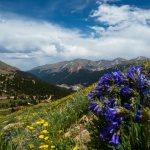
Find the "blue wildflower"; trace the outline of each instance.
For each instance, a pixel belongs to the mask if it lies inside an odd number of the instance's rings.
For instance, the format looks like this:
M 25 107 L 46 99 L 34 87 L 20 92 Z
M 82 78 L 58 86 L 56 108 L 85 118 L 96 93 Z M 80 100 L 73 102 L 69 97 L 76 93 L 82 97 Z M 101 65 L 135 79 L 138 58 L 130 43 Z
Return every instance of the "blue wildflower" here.
M 116 133 L 114 133 L 110 141 L 108 142 L 111 144 L 115 146 L 118 146 L 120 143 L 119 139 L 119 135 Z
M 125 115 L 126 112 L 130 113 L 130 111 L 135 111 L 136 113 L 134 116 L 134 121 L 138 123 L 142 122 L 141 121 L 142 113 L 141 108 L 144 104 L 144 97 L 150 94 L 150 78 L 147 78 L 143 71 L 145 67 L 132 66 L 126 74 L 124 74 L 120 71 L 106 74 L 101 77 L 99 82 L 94 91 L 90 92 L 89 97 L 91 101 L 89 107 L 90 110 L 96 115 L 100 115 L 100 113 L 104 120 L 104 126 L 102 122 L 103 127 L 101 128 L 101 132 L 100 136 L 103 140 L 108 141 L 111 145 L 118 146 L 120 143 L 120 138 L 117 132 L 121 129 L 121 125 L 125 123 L 125 125 L 128 120 L 133 120 L 132 115 Z M 140 101 L 136 101 L 136 97 L 139 93 L 140 97 Z M 125 108 L 129 111 L 125 111 L 124 109 Z M 95 101 L 99 99 L 99 102 Z M 100 106 L 98 105 L 100 102 Z M 135 107 L 135 105 L 137 106 L 139 107 Z
M 91 101 L 90 103 L 89 110 L 91 110 L 93 113 L 96 106 L 97 106 L 97 102 L 95 101 Z
M 126 80 L 125 79 L 121 71 L 117 71 L 119 72 L 114 72 L 113 71 L 112 76 L 115 82 L 115 84 L 120 85 L 124 83 L 125 83 Z
M 115 102 L 115 99 L 113 98 L 111 98 L 106 101 L 104 101 L 104 104 L 107 106 Z
M 124 107 L 129 110 L 131 110 L 132 107 L 127 103 L 124 103 Z
M 12 135 L 10 131 L 8 133 L 4 135 L 4 139 L 7 140 L 13 141 L 12 140 Z
M 116 116 L 117 112 L 116 113 L 116 108 L 107 107 L 105 112 L 104 115 L 106 120 L 111 120 L 112 119 Z
M 138 123 L 140 123 L 141 122 L 142 112 L 141 110 L 138 110 L 134 118 L 134 121 Z
M 127 85 L 121 89 L 121 92 L 123 96 L 130 96 L 131 92 L 131 91 L 128 85 Z
M 97 114 L 99 114 L 103 112 L 102 106 L 101 108 L 100 106 L 97 110 Z

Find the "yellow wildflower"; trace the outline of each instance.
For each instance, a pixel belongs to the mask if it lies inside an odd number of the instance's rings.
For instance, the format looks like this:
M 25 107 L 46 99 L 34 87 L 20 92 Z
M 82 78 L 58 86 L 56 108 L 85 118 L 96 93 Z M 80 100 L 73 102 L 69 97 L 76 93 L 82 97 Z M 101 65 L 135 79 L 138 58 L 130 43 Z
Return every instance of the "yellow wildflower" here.
M 44 138 L 44 135 L 39 135 L 39 138 L 42 139 Z
M 44 145 L 44 148 L 48 148 L 48 145 Z
M 43 149 L 44 148 L 42 144 L 41 146 L 38 147 L 41 149 Z
M 72 149 L 75 150 L 79 150 L 81 149 L 77 146 L 76 146 Z
M 49 138 L 50 137 L 46 137 L 43 139 L 47 141 Z
M 46 130 L 44 130 L 40 133 L 46 134 L 50 133 Z
M 43 123 L 46 121 L 42 120 L 40 122 L 41 124 L 45 124 Z
M 39 121 L 36 122 L 37 125 L 41 125 L 41 122 Z
M 48 122 L 46 122 L 42 125 L 45 127 L 49 126 L 48 125 Z
M 31 125 L 29 129 L 32 130 L 34 129 Z
M 32 130 L 35 129 L 31 126 L 27 126 L 28 129 Z
M 47 150 L 49 146 L 47 145 L 42 145 L 38 148 L 46 150 L 46 148 Z
M 48 125 L 48 122 L 46 122 L 42 125 L 45 127 L 49 126 Z
M 52 144 L 51 149 L 55 149 L 55 145 L 53 145 Z
M 32 149 L 34 148 L 34 145 L 33 144 L 29 144 L 29 148 Z

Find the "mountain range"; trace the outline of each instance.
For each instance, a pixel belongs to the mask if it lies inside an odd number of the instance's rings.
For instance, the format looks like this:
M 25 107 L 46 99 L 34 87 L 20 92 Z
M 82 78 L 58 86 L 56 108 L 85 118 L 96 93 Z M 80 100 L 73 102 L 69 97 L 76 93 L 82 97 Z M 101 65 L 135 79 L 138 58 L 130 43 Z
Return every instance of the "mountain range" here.
M 0 62 L 0 93 L 2 96 L 23 95 L 55 95 L 54 97 L 60 98 L 58 97 L 64 96 L 70 93 L 72 91 L 68 91 L 64 88 L 76 90 L 89 85 L 95 82 L 97 82 L 100 77 L 101 76 L 106 73 L 119 70 L 123 70 L 128 67 L 132 64 L 143 61 L 147 60 L 148 58 L 140 56 L 134 59 L 128 60 L 121 58 L 117 58 L 113 60 L 103 60 L 95 61 L 84 59 L 77 59 L 70 61 L 65 61 L 53 64 L 48 64 L 34 68 L 26 72 L 24 72 L 1 61 Z
M 148 58 L 142 56 L 135 58 L 136 59 L 127 60 L 123 58 L 117 58 L 113 60 L 101 60 L 95 61 L 84 59 L 77 59 L 70 61 L 65 61 L 53 64 L 47 64 L 42 66 L 36 67 L 28 71 L 28 73 L 30 73 L 47 82 L 52 83 L 58 85 L 62 87 L 71 87 L 75 89 L 77 89 L 83 86 L 86 86 L 98 81 L 99 77 L 105 73 L 113 71 L 122 70 L 129 66 L 131 64 L 135 64 L 135 63 L 149 59 L 150 58 Z

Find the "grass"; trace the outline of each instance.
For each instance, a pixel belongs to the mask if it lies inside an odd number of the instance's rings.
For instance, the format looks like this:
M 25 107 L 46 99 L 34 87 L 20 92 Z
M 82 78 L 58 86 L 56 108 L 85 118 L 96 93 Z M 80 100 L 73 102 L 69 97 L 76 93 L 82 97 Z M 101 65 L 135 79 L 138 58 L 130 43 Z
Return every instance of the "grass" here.
M 22 150 L 21 149 L 25 150 L 28 149 L 40 149 L 38 148 L 44 149 L 44 147 L 48 146 L 49 148 L 48 149 L 70 150 L 77 145 L 79 144 L 72 139 L 64 136 L 64 135 L 68 128 L 73 124 L 77 123 L 77 122 L 83 115 L 88 113 L 88 109 L 89 101 L 87 97 L 88 92 L 92 89 L 93 89 L 94 85 L 66 97 L 53 102 L 46 103 L 42 103 L 38 105 L 27 108 L 25 110 L 21 110 L 1 118 L 0 129 L 1 127 L 1 134 L 8 133 L 6 132 L 11 131 L 14 145 L 18 147 L 14 149 Z M 48 133 L 43 134 L 42 131 L 47 129 Z M 41 139 L 39 136 L 41 135 L 45 137 Z

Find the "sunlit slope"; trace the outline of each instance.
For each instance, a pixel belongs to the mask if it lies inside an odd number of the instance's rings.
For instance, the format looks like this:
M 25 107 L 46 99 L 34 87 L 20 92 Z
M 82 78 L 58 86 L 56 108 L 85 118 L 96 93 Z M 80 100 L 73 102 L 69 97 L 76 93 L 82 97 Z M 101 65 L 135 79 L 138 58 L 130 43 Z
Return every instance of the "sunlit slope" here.
M 49 140 L 43 142 L 46 144 L 51 145 L 51 141 L 57 148 L 64 147 L 66 144 L 68 147 L 72 147 L 76 144 L 72 140 L 64 137 L 64 134 L 69 127 L 73 124 L 77 122 L 83 115 L 88 113 L 89 112 L 88 107 L 89 101 L 87 96 L 89 91 L 94 88 L 94 85 L 93 85 L 78 92 L 58 100 L 53 102 L 46 103 L 42 103 L 38 105 L 16 112 L 1 119 L 0 127 L 2 132 L 5 131 L 10 131 L 12 135 L 13 139 L 13 142 L 18 145 L 18 149 L 27 149 L 29 148 L 29 144 L 33 144 L 37 149 L 43 141 L 42 139 L 38 139 L 38 137 L 41 133 L 43 129 L 48 131 L 47 135 L 43 135 L 47 137 L 48 137 Z M 43 122 L 48 124 L 45 127 L 44 124 L 40 124 L 41 121 L 45 121 Z

